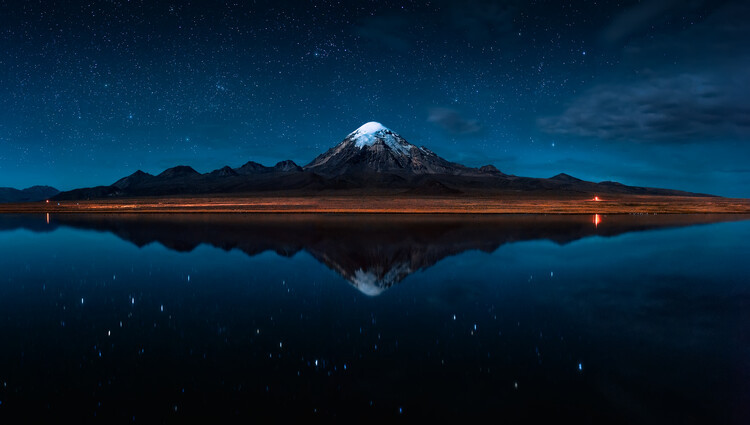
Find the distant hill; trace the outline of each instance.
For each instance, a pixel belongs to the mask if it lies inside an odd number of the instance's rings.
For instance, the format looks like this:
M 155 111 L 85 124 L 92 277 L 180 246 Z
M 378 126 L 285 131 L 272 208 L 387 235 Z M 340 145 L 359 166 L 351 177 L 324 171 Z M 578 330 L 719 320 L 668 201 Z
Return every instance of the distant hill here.
M 5 187 L 0 188 L 0 203 L 34 202 L 37 201 L 47 200 L 60 193 L 57 189 L 49 186 L 33 186 L 22 190 Z
M 79 189 L 57 194 L 55 200 L 73 200 L 152 196 L 245 194 L 261 192 L 290 193 L 297 195 L 314 195 L 323 192 L 356 191 L 364 196 L 370 193 L 410 196 L 499 196 L 510 193 L 536 193 L 546 197 L 553 196 L 620 194 L 673 196 L 710 196 L 674 190 L 636 187 L 611 182 L 593 183 L 561 173 L 551 178 L 529 178 L 505 174 L 492 165 L 475 168 L 448 161 L 423 146 L 419 147 L 411 144 L 398 134 L 376 122 L 369 122 L 351 133 L 339 143 L 302 168 L 289 159 L 270 167 L 251 161 L 237 168 L 225 167 L 203 174 L 188 166 L 182 165 L 170 168 L 157 175 L 152 175 L 139 170 L 110 185 Z

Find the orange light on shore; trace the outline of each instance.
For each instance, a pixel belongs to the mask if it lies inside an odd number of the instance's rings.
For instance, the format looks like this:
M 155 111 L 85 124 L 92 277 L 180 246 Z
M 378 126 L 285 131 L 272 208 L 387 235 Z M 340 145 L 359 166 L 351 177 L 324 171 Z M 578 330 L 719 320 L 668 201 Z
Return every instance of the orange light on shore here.
M 49 200 L 46 200 L 46 203 L 49 204 Z
M 598 224 L 602 223 L 601 222 L 601 218 L 599 214 L 595 214 L 593 219 L 593 223 L 594 223 L 596 228 L 598 228 Z
M 593 199 L 593 201 L 601 201 L 601 199 L 597 196 L 596 195 Z

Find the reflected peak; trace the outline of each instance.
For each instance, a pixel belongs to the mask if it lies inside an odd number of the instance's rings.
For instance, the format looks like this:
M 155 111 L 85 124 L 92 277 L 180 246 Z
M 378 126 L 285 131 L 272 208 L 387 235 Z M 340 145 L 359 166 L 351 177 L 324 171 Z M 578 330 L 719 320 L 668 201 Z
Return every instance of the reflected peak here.
M 53 231 L 61 226 L 109 232 L 140 247 L 156 242 L 172 250 L 186 253 L 204 243 L 227 251 L 237 249 L 251 256 L 270 251 L 285 257 L 293 257 L 297 252 L 304 251 L 340 275 L 366 296 L 377 296 L 417 271 L 427 269 L 447 257 L 473 250 L 492 252 L 504 244 L 532 240 L 547 240 L 563 244 L 593 235 L 612 236 L 627 232 L 707 223 L 748 219 L 742 215 L 654 215 L 640 216 L 618 215 L 608 216 L 608 224 L 601 229 L 602 215 L 594 214 L 592 229 L 590 216 L 550 215 L 462 215 L 458 216 L 422 215 L 290 215 L 150 214 L 66 214 L 53 216 L 5 215 L 0 218 L 0 230 L 23 228 L 39 232 Z

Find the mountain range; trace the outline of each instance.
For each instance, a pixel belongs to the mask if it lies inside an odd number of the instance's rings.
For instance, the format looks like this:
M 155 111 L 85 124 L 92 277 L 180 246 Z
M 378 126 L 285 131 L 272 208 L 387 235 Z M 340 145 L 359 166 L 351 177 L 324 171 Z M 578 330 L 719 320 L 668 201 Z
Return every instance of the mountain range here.
M 28 188 L 20 190 L 18 189 L 6 187 L 0 187 L 0 203 L 36 202 L 48 199 L 58 194 L 58 190 L 49 186 L 33 186 Z
M 541 193 L 545 195 L 566 196 L 584 194 L 624 194 L 678 196 L 709 196 L 673 190 L 635 187 L 608 181 L 597 183 L 584 181 L 565 174 L 559 174 L 550 178 L 530 178 L 505 174 L 492 165 L 474 168 L 446 160 L 425 147 L 416 147 L 393 131 L 376 122 L 368 122 L 350 134 L 339 143 L 302 167 L 289 159 L 270 167 L 251 161 L 237 168 L 227 166 L 207 173 L 201 174 L 189 166 L 182 165 L 170 168 L 157 175 L 153 175 L 140 170 L 109 185 L 78 189 L 60 193 L 53 200 L 74 200 L 153 196 L 241 194 L 264 192 L 310 195 L 325 192 L 350 192 L 421 196 L 493 195 L 503 193 Z

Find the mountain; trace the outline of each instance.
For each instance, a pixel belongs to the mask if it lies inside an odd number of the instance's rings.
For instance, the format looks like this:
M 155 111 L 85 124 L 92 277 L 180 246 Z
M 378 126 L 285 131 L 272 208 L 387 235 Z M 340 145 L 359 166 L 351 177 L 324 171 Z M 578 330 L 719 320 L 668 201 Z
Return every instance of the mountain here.
M 203 174 L 188 166 L 183 165 L 170 168 L 155 176 L 140 170 L 107 186 L 78 189 L 58 194 L 55 200 L 70 200 L 149 196 L 249 194 L 261 192 L 302 196 L 314 196 L 322 192 L 355 194 L 359 196 L 371 194 L 402 196 L 495 196 L 533 194 L 545 197 L 575 197 L 612 194 L 656 195 L 667 196 L 706 196 L 671 190 L 627 186 L 613 182 L 592 183 L 562 173 L 548 179 L 523 177 L 505 174 L 491 164 L 475 168 L 446 160 L 423 146 L 419 147 L 408 142 L 397 133 L 377 122 L 368 122 L 349 134 L 340 142 L 303 167 L 290 160 L 281 161 L 272 167 L 250 161 L 237 168 L 225 167 Z
M 273 168 L 273 172 L 302 172 L 303 168 L 299 166 L 291 160 L 285 160 L 277 163 Z
M 268 172 L 272 169 L 253 161 L 250 161 L 245 164 L 233 170 L 240 175 L 248 175 Z
M 550 178 L 549 180 L 572 183 L 583 182 L 583 180 L 574 177 L 564 173 L 560 173 Z
M 30 202 L 41 201 L 49 199 L 60 193 L 57 189 L 49 186 L 33 186 L 22 190 L 5 187 L 0 188 L 0 203 Z
M 274 167 L 268 167 L 256 162 L 250 161 L 238 168 L 234 169 L 235 173 L 239 175 L 253 175 L 269 173 L 301 172 L 303 171 L 302 167 L 290 160 L 279 161 Z
M 209 173 L 210 176 L 215 177 L 223 177 L 236 176 L 239 174 L 235 170 L 228 166 L 226 166 L 219 169 L 213 171 Z
M 167 169 L 158 175 L 159 178 L 166 179 L 176 178 L 191 177 L 201 175 L 195 170 L 189 166 L 182 166 L 182 165 Z
M 119 189 L 124 190 L 130 187 L 134 187 L 140 184 L 142 184 L 154 178 L 154 176 L 139 170 L 129 176 L 123 178 L 111 185 Z
M 418 147 L 409 143 L 399 135 L 377 122 L 368 122 L 350 134 L 340 143 L 319 156 L 303 168 L 307 170 L 326 176 L 356 175 L 380 173 L 386 173 L 411 176 L 430 174 L 461 175 L 461 174 L 476 175 L 479 171 L 446 160 L 424 147 Z

